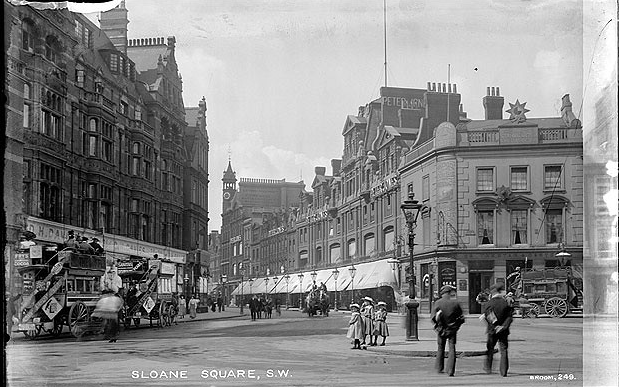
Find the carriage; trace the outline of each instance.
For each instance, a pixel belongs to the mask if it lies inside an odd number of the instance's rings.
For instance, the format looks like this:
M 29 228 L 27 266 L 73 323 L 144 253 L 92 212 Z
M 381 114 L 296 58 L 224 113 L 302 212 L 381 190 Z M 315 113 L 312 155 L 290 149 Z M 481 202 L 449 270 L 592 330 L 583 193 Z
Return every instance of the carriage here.
M 140 264 L 128 271 L 121 270 L 119 274 L 123 280 L 124 288 L 130 288 L 131 284 L 136 284 L 136 291 L 134 295 L 130 289 L 125 296 L 125 302 L 120 313 L 120 320 L 126 329 L 130 328 L 133 322 L 134 327 L 140 327 L 142 319 L 148 319 L 151 327 L 155 324 L 156 326 L 161 327 L 169 326 L 172 324 L 176 311 L 173 305 L 172 300 L 173 295 L 170 289 L 166 289 L 162 282 L 167 276 L 161 272 L 162 264 L 160 260 L 153 259 L 148 262 L 148 269 L 144 271 L 139 270 Z
M 525 313 L 530 316 L 537 316 L 543 312 L 552 317 L 557 318 L 565 317 L 569 313 L 582 313 L 583 309 L 582 280 L 574 275 L 571 267 L 557 267 L 555 268 L 547 268 L 540 270 L 521 270 L 519 274 L 510 286 L 514 291 L 517 300 L 521 299 L 527 301 L 519 302 L 518 307 Z
M 327 317 L 329 314 L 329 310 L 330 306 L 329 297 L 325 291 L 319 290 L 313 290 L 308 293 L 306 300 L 306 311 L 309 317 L 317 315 L 318 311 L 322 315 Z
M 64 249 L 52 256 L 47 262 L 42 261 L 44 257 L 27 259 L 29 251 L 18 251 L 16 255 L 16 265 L 24 280 L 21 301 L 17 309 L 12 330 L 18 332 L 23 332 L 27 338 L 34 339 L 44 332 L 58 337 L 66 325 L 73 336 L 80 337 L 88 329 L 98 330 L 101 326 L 96 318 L 91 319 L 91 315 L 100 297 L 100 278 L 106 270 L 106 260 L 104 256 L 85 254 L 69 249 Z

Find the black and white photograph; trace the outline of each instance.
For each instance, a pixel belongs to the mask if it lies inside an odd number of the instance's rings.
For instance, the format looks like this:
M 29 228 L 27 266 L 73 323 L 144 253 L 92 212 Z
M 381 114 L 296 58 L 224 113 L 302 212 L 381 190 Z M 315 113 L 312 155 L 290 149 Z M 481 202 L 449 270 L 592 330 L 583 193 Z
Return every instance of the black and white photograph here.
M 5 134 L 3 138 L 4 384 L 10 387 L 55 386 L 133 386 L 616 386 L 620 385 L 618 179 L 618 1 L 606 0 L 161 0 L 63 1 L 4 0 L 4 98 Z

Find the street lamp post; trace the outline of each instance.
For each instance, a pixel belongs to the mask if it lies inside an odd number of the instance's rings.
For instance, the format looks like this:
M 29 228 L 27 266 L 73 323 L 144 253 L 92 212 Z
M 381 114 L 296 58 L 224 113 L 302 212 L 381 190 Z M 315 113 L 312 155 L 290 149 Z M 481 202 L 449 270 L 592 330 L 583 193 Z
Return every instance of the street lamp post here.
M 252 285 L 254 281 L 252 278 L 249 278 L 248 281 L 250 288 L 250 295 L 252 292 Z
M 290 275 L 286 274 L 284 277 L 286 284 L 286 310 L 288 310 L 289 292 L 289 287 Z
M 268 287 L 269 278 L 268 276 L 264 278 L 265 284 L 265 299 L 267 298 L 268 290 L 267 285 Z
M 224 293 L 223 295 L 225 300 L 227 299 L 227 289 L 226 285 L 227 281 L 227 276 L 228 275 L 225 274 L 221 275 L 221 280 Z
M 353 264 L 348 268 L 351 278 L 351 287 L 352 291 L 351 296 L 351 303 L 355 302 L 354 301 L 354 280 L 355 274 L 357 269 L 355 268 Z
M 243 314 L 244 300 L 244 291 L 243 287 L 244 285 L 243 280 L 245 268 L 244 270 L 243 266 L 241 262 L 239 265 L 239 271 L 241 275 L 241 297 L 240 308 L 240 312 L 241 316 Z
M 416 226 L 418 214 L 424 206 L 414 199 L 414 194 L 410 191 L 408 200 L 405 200 L 401 207 L 408 230 L 408 239 L 410 267 L 409 286 L 409 300 L 406 304 L 408 311 L 406 322 L 406 340 L 411 341 L 418 341 L 418 318 L 417 309 L 420 303 L 416 300 L 415 283 L 415 279 L 414 260 L 413 256 L 415 243 L 414 242 L 415 235 L 414 230 Z
M 334 307 L 334 311 L 336 311 L 338 310 L 337 301 L 337 294 L 338 296 L 337 289 L 337 280 L 339 273 L 338 269 L 336 267 L 332 272 L 334 278 L 335 288 Z
M 303 282 L 304 274 L 300 272 L 298 275 L 299 280 L 300 284 L 300 293 L 299 306 L 300 312 L 302 309 L 302 286 Z
M 313 282 L 313 284 L 315 283 L 317 275 L 318 275 L 314 269 L 313 272 L 310 274 L 312 278 Z

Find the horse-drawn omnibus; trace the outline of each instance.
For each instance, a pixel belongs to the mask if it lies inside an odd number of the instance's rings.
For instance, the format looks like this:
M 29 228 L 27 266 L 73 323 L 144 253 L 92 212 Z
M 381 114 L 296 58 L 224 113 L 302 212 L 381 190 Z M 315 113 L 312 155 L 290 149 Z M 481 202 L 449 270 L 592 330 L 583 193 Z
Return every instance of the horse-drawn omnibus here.
M 81 253 L 72 249 L 62 249 L 44 263 L 43 258 L 27 260 L 21 259 L 25 264 L 18 265 L 18 269 L 24 280 L 24 285 L 13 327 L 13 331 L 22 332 L 30 339 L 34 339 L 43 332 L 57 336 L 62 333 L 64 326 L 68 327 L 70 331 L 75 337 L 79 337 L 90 322 L 92 313 L 100 296 L 100 279 L 106 269 L 106 256 L 86 254 Z M 20 262 L 20 256 L 16 256 L 16 262 Z

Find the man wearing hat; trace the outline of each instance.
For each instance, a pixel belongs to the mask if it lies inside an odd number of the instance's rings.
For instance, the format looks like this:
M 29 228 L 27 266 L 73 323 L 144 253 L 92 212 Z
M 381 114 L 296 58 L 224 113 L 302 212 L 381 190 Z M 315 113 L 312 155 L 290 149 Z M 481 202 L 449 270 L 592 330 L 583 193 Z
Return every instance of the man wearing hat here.
M 454 376 L 456 359 L 456 341 L 458 329 L 465 321 L 462 309 L 457 300 L 452 298 L 456 293 L 456 289 L 450 285 L 444 285 L 440 290 L 441 298 L 434 303 L 433 314 L 431 319 L 435 324 L 435 329 L 437 333 L 437 338 L 438 348 L 436 358 L 435 366 L 438 373 L 442 373 L 444 369 L 445 346 L 447 341 L 449 344 L 449 348 L 447 368 L 447 372 L 449 376 Z
M 91 254 L 91 256 L 95 252 L 93 248 L 88 242 L 88 238 L 86 237 L 81 237 L 80 244 L 79 242 L 78 248 L 79 252 L 85 254 Z
M 500 354 L 500 373 L 503 377 L 507 376 L 508 366 L 509 366 L 508 357 L 508 344 L 509 328 L 512 322 L 512 308 L 501 294 L 504 289 L 503 283 L 497 283 L 491 287 L 491 297 L 486 306 L 484 315 L 487 322 L 487 351 L 484 369 L 485 373 L 491 373 L 495 345 L 499 342 Z
M 373 304 L 374 302 L 372 298 L 368 296 L 363 298 L 363 303 L 361 309 L 361 313 L 363 324 L 363 334 L 362 345 L 366 344 L 366 336 L 369 336 L 370 341 L 369 345 L 373 345 L 372 337 L 374 328 L 373 325 L 374 305 Z
M 100 255 L 104 252 L 103 248 L 99 243 L 98 237 L 97 239 L 95 236 L 89 244 L 93 249 L 95 253 L 95 254 Z

